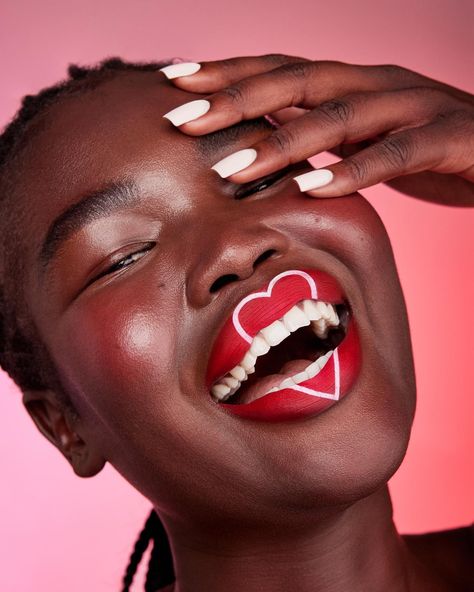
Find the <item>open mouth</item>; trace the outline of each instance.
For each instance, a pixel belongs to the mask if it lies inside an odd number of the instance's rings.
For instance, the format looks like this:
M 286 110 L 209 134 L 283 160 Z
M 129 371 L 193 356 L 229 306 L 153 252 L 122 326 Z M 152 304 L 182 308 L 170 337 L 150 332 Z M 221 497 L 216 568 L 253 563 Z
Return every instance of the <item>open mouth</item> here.
M 247 404 L 269 393 L 291 387 L 316 377 L 324 368 L 337 347 L 345 338 L 350 312 L 345 304 L 334 304 L 307 299 L 295 305 L 280 319 L 260 330 L 253 340 L 251 346 L 239 364 L 212 386 L 211 393 L 217 402 L 226 402 L 230 404 Z
M 285 420 L 321 412 L 347 392 L 358 371 L 360 351 L 355 325 L 350 308 L 334 278 L 322 272 L 314 270 L 290 270 L 276 276 L 263 291 L 251 293 L 239 303 L 217 338 L 208 368 L 207 383 L 212 399 L 228 411 L 239 416 L 267 421 Z

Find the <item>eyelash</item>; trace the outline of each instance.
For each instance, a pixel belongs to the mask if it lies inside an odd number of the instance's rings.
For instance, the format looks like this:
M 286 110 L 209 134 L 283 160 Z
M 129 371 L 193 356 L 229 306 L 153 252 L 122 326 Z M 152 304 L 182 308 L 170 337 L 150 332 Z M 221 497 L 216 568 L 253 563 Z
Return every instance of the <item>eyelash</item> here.
M 98 280 L 104 276 L 110 275 L 115 272 L 124 269 L 130 265 L 123 265 L 123 262 L 140 254 L 141 253 L 145 253 L 151 250 L 156 244 L 156 242 L 149 242 L 141 249 L 137 251 L 131 253 L 122 258 L 115 262 L 93 279 L 90 283 L 94 282 Z M 133 262 L 134 262 L 138 259 L 134 259 Z M 141 257 L 137 258 L 141 260 Z
M 253 185 L 248 186 L 244 186 L 236 191 L 235 196 L 236 199 L 241 199 L 247 196 L 264 190 L 273 185 L 278 181 L 286 176 L 289 172 L 290 167 L 286 167 L 285 169 L 282 169 L 273 174 L 262 179 L 257 183 Z
M 287 175 L 288 171 L 287 169 L 283 169 L 272 175 L 261 180 L 255 185 L 243 187 L 236 192 L 235 197 L 237 199 L 242 199 L 247 196 L 265 190 Z M 154 241 L 146 244 L 144 248 L 129 254 L 115 262 L 97 276 L 91 281 L 96 281 L 102 277 L 113 273 L 130 266 L 122 264 L 132 257 L 132 264 L 142 258 L 133 259 L 137 255 L 150 251 L 156 244 Z

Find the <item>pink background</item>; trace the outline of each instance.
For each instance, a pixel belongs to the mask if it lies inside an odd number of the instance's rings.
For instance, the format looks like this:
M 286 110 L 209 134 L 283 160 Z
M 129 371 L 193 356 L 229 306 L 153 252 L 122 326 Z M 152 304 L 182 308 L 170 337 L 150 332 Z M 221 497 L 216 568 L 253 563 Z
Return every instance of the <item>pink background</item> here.
M 0 124 L 6 123 L 16 110 L 20 96 L 61 79 L 69 62 L 89 63 L 114 54 L 130 59 L 158 59 L 178 56 L 198 61 L 234 56 L 277 52 L 317 59 L 333 59 L 362 64 L 397 63 L 469 91 L 474 92 L 472 24 L 474 20 L 473 3 L 468 0 L 432 0 L 428 3 L 399 0 L 395 2 L 339 0 L 338 4 L 308 0 L 284 4 L 277 1 L 248 2 L 119 0 L 43 1 L 3 0 L 0 10 L 0 48 L 2 91 L 0 98 Z M 473 361 L 473 212 L 422 203 L 380 186 L 363 191 L 380 213 L 392 239 L 410 317 L 419 391 L 419 402 L 411 443 L 405 461 L 391 483 L 397 524 L 402 532 L 443 529 L 471 522 L 474 496 L 472 427 L 474 382 Z M 63 457 L 37 432 L 21 405 L 20 393 L 5 376 L 0 376 L 0 439 L 1 509 L 0 544 L 0 589 L 9 592 L 82 592 L 86 590 L 116 592 L 132 545 L 148 511 L 150 504 L 109 467 L 94 479 L 82 480 L 75 477 Z

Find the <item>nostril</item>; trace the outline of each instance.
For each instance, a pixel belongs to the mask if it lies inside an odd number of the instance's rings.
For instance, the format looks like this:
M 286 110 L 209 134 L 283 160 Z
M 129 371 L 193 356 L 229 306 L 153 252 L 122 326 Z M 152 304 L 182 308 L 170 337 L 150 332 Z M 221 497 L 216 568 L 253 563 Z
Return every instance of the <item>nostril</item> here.
M 239 280 L 239 276 L 235 274 L 228 274 L 220 276 L 217 280 L 216 279 L 213 283 L 210 288 L 210 292 L 213 293 L 219 290 L 224 286 L 234 281 Z M 269 249 L 264 252 L 257 258 L 253 264 L 254 269 L 261 263 L 270 257 L 277 252 L 276 249 Z
M 255 261 L 253 265 L 253 268 L 257 267 L 258 265 L 273 255 L 277 251 L 274 249 L 268 249 L 268 250 L 261 254 Z
M 235 274 L 228 274 L 220 277 L 213 283 L 210 289 L 210 292 L 213 293 L 217 291 L 224 286 L 230 282 L 238 280 L 239 278 L 240 277 Z

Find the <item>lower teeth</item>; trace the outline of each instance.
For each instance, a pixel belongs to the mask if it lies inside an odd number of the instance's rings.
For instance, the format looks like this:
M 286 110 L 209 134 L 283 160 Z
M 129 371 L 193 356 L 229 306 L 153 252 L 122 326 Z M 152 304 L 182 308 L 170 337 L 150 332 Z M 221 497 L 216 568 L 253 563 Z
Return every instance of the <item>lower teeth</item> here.
M 291 377 L 285 379 L 277 386 L 264 393 L 265 395 L 285 388 L 289 388 L 313 378 L 318 375 L 321 370 L 322 370 L 333 353 L 333 349 L 320 357 L 303 371 Z
M 333 354 L 333 350 L 329 350 L 326 354 L 322 355 L 309 365 L 305 370 L 283 380 L 279 385 L 272 388 L 261 395 L 262 396 L 287 388 L 291 388 L 301 383 L 313 378 L 319 374 Z M 240 385 L 236 388 L 232 388 L 230 392 L 221 399 L 221 403 L 226 401 L 239 391 Z

